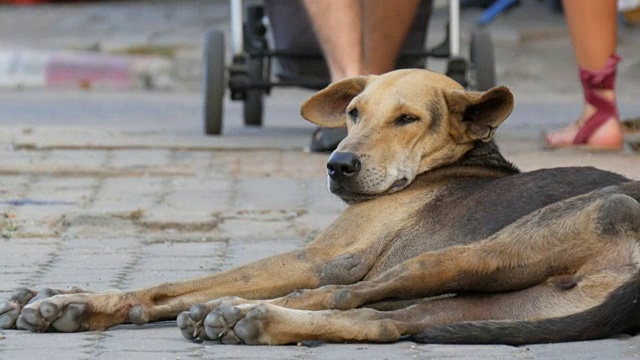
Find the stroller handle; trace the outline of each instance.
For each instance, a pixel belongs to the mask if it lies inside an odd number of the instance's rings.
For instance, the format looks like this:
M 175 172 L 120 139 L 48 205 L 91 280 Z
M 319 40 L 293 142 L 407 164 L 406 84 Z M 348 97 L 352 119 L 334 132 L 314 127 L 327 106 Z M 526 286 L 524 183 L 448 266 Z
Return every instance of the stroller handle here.
M 244 52 L 243 45 L 243 28 L 244 6 L 244 0 L 230 0 L 230 4 L 231 16 L 230 20 L 231 30 L 231 46 L 232 54 L 236 55 Z
M 459 0 L 449 0 L 449 35 L 450 57 L 456 57 L 460 56 L 460 7 Z

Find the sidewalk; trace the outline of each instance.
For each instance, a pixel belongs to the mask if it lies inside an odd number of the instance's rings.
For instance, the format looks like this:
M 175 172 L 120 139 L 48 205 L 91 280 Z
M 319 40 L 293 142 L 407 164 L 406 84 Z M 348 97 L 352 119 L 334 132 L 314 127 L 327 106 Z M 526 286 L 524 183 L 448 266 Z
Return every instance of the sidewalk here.
M 262 130 L 241 127 L 239 103 L 232 103 L 225 107 L 228 133 L 221 137 L 205 137 L 201 132 L 200 95 L 135 93 L 111 94 L 75 93 L 0 94 L 0 99 L 14 124 L 0 119 L 0 299 L 5 299 L 16 286 L 82 287 L 98 291 L 110 289 L 130 289 L 212 273 L 305 245 L 336 218 L 345 205 L 328 193 L 325 182 L 325 155 L 301 152 L 313 128 L 298 118 L 298 106 L 309 92 L 280 92 L 271 99 L 270 120 Z M 519 347 L 422 345 L 409 342 L 384 345 L 362 344 L 324 345 L 318 348 L 221 346 L 184 341 L 173 322 L 142 326 L 122 326 L 109 331 L 72 334 L 35 334 L 19 331 L 0 331 L 0 359 L 37 359 L 47 357 L 71 359 L 176 359 L 193 358 L 279 359 L 464 358 L 584 359 L 634 359 L 640 355 L 640 336 L 591 342 Z M 497 139 L 506 157 L 525 170 L 556 166 L 584 165 L 597 166 L 640 180 L 639 156 L 629 151 L 618 154 L 595 154 L 573 151 L 544 151 L 539 136 L 539 117 L 558 123 L 575 109 L 575 103 L 529 101 L 521 102 L 513 115 L 498 132 Z

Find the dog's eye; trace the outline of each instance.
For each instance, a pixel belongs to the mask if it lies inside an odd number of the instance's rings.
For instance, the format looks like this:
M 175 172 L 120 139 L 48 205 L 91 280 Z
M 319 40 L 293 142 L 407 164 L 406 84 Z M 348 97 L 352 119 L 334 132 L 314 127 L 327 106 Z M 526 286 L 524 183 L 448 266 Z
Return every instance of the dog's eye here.
M 402 115 L 398 117 L 395 122 L 396 125 L 401 126 L 409 124 L 415 122 L 419 120 L 419 118 L 414 116 L 408 115 Z
M 359 113 L 357 108 L 354 108 L 348 112 L 349 115 L 351 119 L 355 121 L 358 117 Z

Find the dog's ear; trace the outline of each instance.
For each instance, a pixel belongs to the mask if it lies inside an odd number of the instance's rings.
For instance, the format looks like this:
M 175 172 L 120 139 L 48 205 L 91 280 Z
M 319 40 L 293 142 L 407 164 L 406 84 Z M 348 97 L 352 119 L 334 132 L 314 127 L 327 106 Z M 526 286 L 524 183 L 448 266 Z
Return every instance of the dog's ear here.
M 510 90 L 507 87 L 502 86 L 495 87 L 485 92 L 480 92 L 456 90 L 450 91 L 445 93 L 445 97 L 449 110 L 451 122 L 451 131 L 454 136 L 460 143 L 471 142 L 477 140 L 490 141 L 494 134 L 497 127 L 509 116 L 513 109 L 514 105 L 514 98 Z
M 307 120 L 322 127 L 334 128 L 346 126 L 346 108 L 353 98 L 363 91 L 367 82 L 368 76 L 360 76 L 342 80 L 334 83 L 310 97 L 301 107 L 300 112 L 301 116 Z

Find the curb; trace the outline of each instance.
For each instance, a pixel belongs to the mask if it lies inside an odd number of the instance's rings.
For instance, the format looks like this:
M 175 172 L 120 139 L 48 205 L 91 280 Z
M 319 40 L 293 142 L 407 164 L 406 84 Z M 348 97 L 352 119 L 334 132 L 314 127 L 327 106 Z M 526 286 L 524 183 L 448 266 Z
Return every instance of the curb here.
M 175 85 L 171 75 L 172 62 L 166 59 L 150 56 L 133 56 L 115 55 L 76 51 L 58 51 L 50 52 L 25 49 L 0 51 L 0 88 L 16 89 L 31 88 L 63 89 L 68 88 L 122 90 L 130 89 L 165 90 L 171 88 Z

